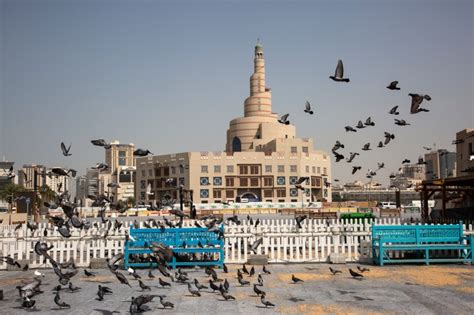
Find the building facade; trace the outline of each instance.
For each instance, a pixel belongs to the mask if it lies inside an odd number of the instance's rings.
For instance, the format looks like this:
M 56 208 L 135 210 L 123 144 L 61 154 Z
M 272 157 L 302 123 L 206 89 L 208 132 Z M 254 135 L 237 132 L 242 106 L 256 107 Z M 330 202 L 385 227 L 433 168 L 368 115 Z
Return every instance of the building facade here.
M 456 162 L 457 164 L 456 171 L 457 176 L 467 176 L 474 175 L 474 128 L 468 128 L 456 133 Z
M 46 167 L 42 165 L 38 165 L 32 164 L 34 165 L 23 165 L 23 166 L 18 173 L 18 183 L 26 189 L 29 190 L 34 190 L 35 183 L 37 188 L 39 188 L 46 184 Z M 34 177 L 36 173 L 36 178 Z
M 54 176 L 45 176 L 44 179 L 44 183 L 52 190 L 58 194 L 60 194 L 66 191 L 70 191 L 70 182 L 71 178 L 68 176 L 52 175 Z M 51 170 L 49 169 L 46 171 L 48 172 Z
M 191 199 L 196 203 L 210 203 L 247 201 L 289 202 L 331 201 L 331 187 L 327 183 L 331 182 L 331 158 L 326 152 L 314 150 L 312 138 L 297 138 L 295 126 L 278 123 L 278 115 L 272 112 L 271 91 L 265 84 L 265 65 L 262 45 L 256 44 L 254 59 L 254 71 L 250 78 L 250 96 L 244 101 L 244 116 L 231 120 L 227 134 L 226 150 L 222 152 L 189 152 L 137 158 L 137 166 L 136 197 L 138 202 L 155 203 L 168 195 L 178 199 L 178 190 L 181 186 L 185 192 L 185 198 Z M 302 184 L 304 189 L 299 190 L 294 186 L 298 178 L 304 176 L 310 178 Z
M 450 152 L 444 149 L 439 150 L 428 153 L 425 154 L 426 167 L 425 170 L 426 175 L 426 179 L 444 179 L 450 177 L 454 177 L 456 174 L 456 152 Z

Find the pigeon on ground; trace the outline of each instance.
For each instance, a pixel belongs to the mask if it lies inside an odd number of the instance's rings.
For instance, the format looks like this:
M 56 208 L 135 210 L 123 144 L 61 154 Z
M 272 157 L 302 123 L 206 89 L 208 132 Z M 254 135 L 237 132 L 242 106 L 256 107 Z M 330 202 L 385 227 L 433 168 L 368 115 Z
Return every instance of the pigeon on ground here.
M 201 295 L 201 293 L 197 290 L 193 289 L 191 283 L 188 283 L 188 288 L 189 294 L 190 292 L 192 296 L 196 296 L 200 297 Z
M 258 295 L 256 296 L 259 296 L 264 293 L 265 293 L 265 292 L 261 290 L 257 287 L 257 283 L 256 285 L 255 283 L 253 288 L 254 292 Z
M 407 94 L 412 97 L 412 99 L 410 111 L 411 114 L 415 114 L 420 112 L 422 111 L 429 112 L 429 110 L 427 109 L 421 108 L 420 106 L 424 100 L 430 101 L 431 99 L 432 98 L 428 95 L 423 95 L 411 93 Z
M 241 283 L 241 286 L 249 285 L 250 283 L 250 282 L 245 280 L 241 277 L 238 277 L 238 281 L 240 285 Z
M 224 291 L 221 291 L 221 294 L 222 296 L 226 301 L 231 300 L 235 300 L 235 297 L 229 294 Z
M 312 115 L 313 113 L 313 111 L 311 109 L 311 105 L 308 100 L 307 102 L 306 100 L 304 112 L 308 113 Z
M 163 280 L 159 277 L 159 284 L 163 287 L 167 286 L 171 287 L 171 284 Z
M 353 132 L 357 132 L 357 130 L 350 126 L 346 126 L 344 127 L 346 132 L 350 132 L 348 131 Z
M 361 166 L 353 166 L 352 173 L 353 174 L 354 174 L 359 170 L 361 169 Z
M 357 269 L 362 273 L 370 271 L 370 269 L 363 267 L 357 266 Z
M 338 274 L 336 273 L 341 273 L 342 275 L 342 271 L 334 269 L 331 267 L 329 267 L 330 272 L 334 275 Z
M 170 308 L 174 308 L 174 304 L 168 301 L 165 301 L 163 296 L 158 296 L 160 299 L 160 303 L 163 307 L 165 310 L 168 306 Z
M 134 313 L 138 312 L 142 312 L 141 306 L 148 303 L 152 301 L 154 297 L 153 295 L 141 295 L 136 298 L 132 297 L 131 305 L 130 306 L 130 313 L 134 314 Z
M 151 288 L 144 283 L 141 279 L 138 279 L 139 285 L 143 292 L 143 290 L 150 290 L 151 292 Z
M 349 271 L 352 277 L 355 278 L 363 278 L 363 275 L 354 271 L 351 269 L 349 269 Z
M 356 152 L 350 152 L 350 156 L 349 159 L 345 160 L 349 163 L 351 163 L 356 156 L 360 154 Z
M 84 274 L 88 277 L 95 277 L 95 274 L 91 272 L 86 269 L 84 269 Z
M 388 132 L 384 132 L 385 139 L 384 144 L 385 145 L 387 145 L 390 141 L 391 139 L 395 139 L 395 135 Z
M 119 281 L 120 281 L 120 283 L 127 285 L 130 287 L 131 287 L 131 286 L 127 279 L 123 274 L 118 271 L 115 271 L 114 273 Z
M 265 266 L 264 265 L 262 269 L 265 274 L 271 274 L 271 272 L 265 268 L 267 267 Z
M 265 304 L 265 308 L 269 307 L 273 307 L 276 305 L 270 302 L 265 299 L 266 295 L 267 294 L 263 293 L 261 295 L 261 302 L 264 306 Z
M 282 124 L 288 125 L 291 123 L 288 120 L 289 114 L 284 114 L 279 120 L 278 118 L 278 122 Z
M 59 306 L 61 308 L 70 308 L 70 305 L 61 300 L 59 293 L 59 291 L 57 291 L 57 292 L 54 299 L 55 304 Z
M 398 106 L 394 106 L 389 112 L 389 114 L 395 115 L 399 115 L 399 114 L 398 110 L 397 112 Z
M 34 307 L 34 306 L 36 302 L 35 300 L 31 300 L 27 297 L 25 297 L 22 302 L 22 307 L 29 309 L 33 307 Z
M 397 81 L 393 81 L 385 88 L 392 90 L 400 90 L 399 86 L 398 88 L 397 86 L 399 82 Z
M 292 275 L 292 279 L 293 283 L 304 282 L 303 280 L 298 278 L 293 274 Z
M 344 74 L 344 71 L 343 64 L 342 60 L 338 60 L 338 61 L 334 76 L 330 76 L 329 78 L 337 82 L 348 82 L 350 81 L 349 78 L 343 78 Z
M 73 155 L 70 153 L 69 152 L 71 148 L 71 143 L 67 149 L 63 141 L 60 146 L 61 146 L 62 154 L 65 156 L 69 156 Z

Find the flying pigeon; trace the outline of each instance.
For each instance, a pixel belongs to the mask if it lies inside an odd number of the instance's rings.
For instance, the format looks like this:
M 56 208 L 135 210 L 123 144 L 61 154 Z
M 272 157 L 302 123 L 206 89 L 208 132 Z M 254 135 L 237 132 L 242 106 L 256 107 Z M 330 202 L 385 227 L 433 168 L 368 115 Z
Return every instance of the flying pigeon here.
M 360 119 L 356 127 L 356 128 L 361 129 L 362 129 L 366 127 L 362 122 Z
M 384 144 L 385 145 L 387 145 L 390 141 L 391 139 L 395 139 L 395 135 L 393 134 L 387 133 L 389 132 L 384 132 L 385 139 Z
M 71 148 L 71 143 L 70 145 L 67 149 L 65 145 L 62 141 L 61 143 L 61 147 L 62 153 L 64 156 L 69 156 L 73 155 L 69 153 L 69 152 Z
M 357 130 L 350 126 L 345 126 L 345 128 L 346 132 L 350 132 L 349 131 L 353 132 L 357 132 Z
M 418 159 L 417 165 L 420 165 L 427 164 L 427 162 L 423 160 L 423 158 L 421 155 Z
M 371 117 L 368 117 L 365 122 L 364 124 L 367 126 L 375 126 L 375 123 L 371 121 Z
M 346 161 L 349 163 L 351 163 L 356 156 L 360 154 L 356 152 L 350 152 L 350 156 L 348 160 Z
M 429 112 L 429 110 L 420 107 L 424 99 L 425 100 L 430 101 L 431 99 L 432 98 L 428 95 L 423 95 L 411 93 L 407 94 L 412 97 L 412 99 L 410 111 L 411 114 L 415 114 L 420 112 L 422 111 Z
M 303 111 L 312 115 L 313 113 L 313 111 L 311 109 L 311 105 L 308 100 L 307 102 L 306 100 L 305 106 L 305 110 Z
M 398 88 L 397 86 L 399 82 L 397 81 L 392 81 L 387 87 L 387 89 L 394 90 L 400 90 L 399 86 Z
M 149 150 L 141 149 L 140 148 L 136 150 L 133 153 L 134 157 L 135 156 L 143 157 L 149 155 L 147 154 L 152 154 Z
M 424 149 L 428 151 L 432 150 L 432 148 L 430 147 L 423 146 L 423 150 Z
M 344 159 L 344 155 L 338 153 L 333 151 L 334 156 L 335 154 L 336 162 L 338 162 L 343 159 Z
M 379 143 L 377 147 L 382 148 L 384 147 L 383 142 L 381 141 L 379 141 Z
M 343 78 L 344 74 L 344 71 L 343 64 L 342 60 L 338 60 L 338 61 L 334 76 L 330 76 L 329 78 L 337 82 L 348 82 L 350 81 L 349 78 Z
M 353 166 L 352 174 L 354 174 L 359 170 L 361 169 L 361 166 Z
M 363 147 L 362 150 L 365 151 L 371 150 L 370 147 L 370 143 L 366 143 Z
M 112 146 L 103 139 L 98 139 L 96 140 L 91 140 L 91 143 L 96 146 L 101 146 L 105 148 L 106 149 L 110 149 L 111 147 Z
M 397 110 L 398 106 L 394 106 L 389 112 L 389 114 L 395 115 L 399 115 L 399 112 Z
M 290 123 L 288 120 L 289 114 L 285 114 L 277 121 L 280 123 L 287 125 L 291 124 Z
M 338 140 L 336 140 L 336 142 L 332 149 L 333 152 L 339 149 L 340 148 L 344 148 L 344 145 Z
M 380 169 L 384 168 L 384 163 L 382 162 L 383 163 L 378 163 L 378 169 Z
M 410 125 L 410 124 L 406 122 L 406 121 L 402 119 L 402 120 L 395 119 L 395 124 L 401 126 L 405 126 Z

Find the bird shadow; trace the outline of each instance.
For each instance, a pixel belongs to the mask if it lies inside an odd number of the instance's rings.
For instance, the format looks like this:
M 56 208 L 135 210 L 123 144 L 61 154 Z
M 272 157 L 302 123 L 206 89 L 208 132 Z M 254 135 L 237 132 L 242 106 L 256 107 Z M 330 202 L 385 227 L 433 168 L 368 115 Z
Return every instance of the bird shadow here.
M 65 308 L 56 307 L 58 308 L 52 308 L 49 310 L 55 311 L 59 311 L 72 309 L 70 307 L 68 308 L 63 307 Z
M 264 309 L 269 309 L 269 307 L 268 307 L 258 305 L 255 307 L 259 308 Z M 271 310 L 271 307 L 270 308 Z
M 27 312 L 39 312 L 42 310 L 35 308 L 37 307 L 30 308 L 32 309 L 25 308 L 21 306 L 15 306 L 17 307 L 12 307 L 12 309 L 19 309 L 23 310 Z
M 359 296 L 354 296 L 354 299 L 358 301 L 374 301 L 374 299 L 361 297 Z
M 363 278 L 357 278 L 351 277 L 350 279 L 359 281 L 363 281 L 365 279 Z

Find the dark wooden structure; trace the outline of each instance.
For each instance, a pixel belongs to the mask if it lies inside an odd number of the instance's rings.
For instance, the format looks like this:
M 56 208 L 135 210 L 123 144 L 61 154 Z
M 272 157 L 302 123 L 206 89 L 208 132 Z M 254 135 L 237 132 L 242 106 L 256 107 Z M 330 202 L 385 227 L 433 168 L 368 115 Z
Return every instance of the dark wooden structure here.
M 426 180 L 422 182 L 421 186 L 416 189 L 420 192 L 422 204 L 421 207 L 422 218 L 427 221 L 429 213 L 428 199 L 438 192 L 441 194 L 442 208 L 441 213 L 443 218 L 446 218 L 446 204 L 448 200 L 448 193 L 454 192 L 467 198 L 474 200 L 474 176 L 464 176 L 460 177 L 441 179 Z

